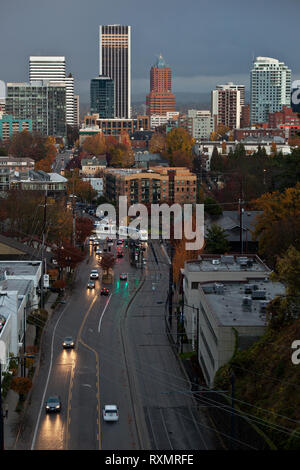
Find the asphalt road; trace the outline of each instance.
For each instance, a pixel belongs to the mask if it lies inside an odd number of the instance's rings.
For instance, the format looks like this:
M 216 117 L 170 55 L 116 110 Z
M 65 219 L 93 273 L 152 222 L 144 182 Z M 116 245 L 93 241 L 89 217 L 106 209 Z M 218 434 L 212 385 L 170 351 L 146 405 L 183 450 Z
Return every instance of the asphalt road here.
M 216 449 L 216 435 L 205 415 L 197 409 L 195 401 L 190 392 L 189 385 L 179 366 L 165 332 L 164 310 L 168 286 L 168 262 L 158 244 L 154 245 L 157 263 L 150 248 L 146 252 L 147 265 L 143 270 L 130 266 L 127 252 L 124 258 L 118 259 L 114 268 L 114 281 L 108 297 L 99 295 L 100 281 L 96 281 L 96 290 L 86 290 L 90 270 L 97 267 L 97 259 L 91 246 L 89 258 L 79 266 L 73 291 L 66 306 L 61 306 L 52 316 L 44 336 L 41 365 L 23 427 L 17 442 L 18 449 L 125 449 L 131 450 L 148 449 Z M 51 415 L 45 413 L 45 400 L 52 394 L 60 394 L 63 409 L 59 414 Z M 102 409 L 105 404 L 118 404 L 120 419 L 115 423 L 103 422 Z M 76 339 L 75 350 L 63 350 L 62 343 L 65 336 L 72 336 Z M 128 272 L 128 281 L 119 281 L 120 272 Z

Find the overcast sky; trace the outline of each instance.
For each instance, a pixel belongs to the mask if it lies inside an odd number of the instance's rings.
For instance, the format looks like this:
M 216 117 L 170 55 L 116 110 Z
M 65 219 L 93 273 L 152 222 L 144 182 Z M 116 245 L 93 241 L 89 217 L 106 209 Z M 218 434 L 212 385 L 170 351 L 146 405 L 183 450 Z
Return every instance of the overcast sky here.
M 29 55 L 66 55 L 67 71 L 72 73 L 76 81 L 76 90 L 79 94 L 82 102 L 89 102 L 89 80 L 98 75 L 99 65 L 98 37 L 100 24 L 127 24 L 132 26 L 132 94 L 148 93 L 149 89 L 149 70 L 158 54 L 162 53 L 173 72 L 173 92 L 210 92 L 218 84 L 230 81 L 245 84 L 249 89 L 249 73 L 254 55 L 273 57 L 285 62 L 292 70 L 292 79 L 300 79 L 299 39 L 300 0 L 111 0 L 0 0 L 0 81 L 29 81 Z

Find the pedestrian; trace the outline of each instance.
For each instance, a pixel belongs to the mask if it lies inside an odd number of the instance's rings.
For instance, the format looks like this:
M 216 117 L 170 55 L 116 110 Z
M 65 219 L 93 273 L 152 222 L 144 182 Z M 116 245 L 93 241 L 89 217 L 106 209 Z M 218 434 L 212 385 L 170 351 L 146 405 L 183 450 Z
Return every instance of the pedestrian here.
M 6 402 L 4 405 L 4 415 L 7 420 L 8 417 L 8 405 Z

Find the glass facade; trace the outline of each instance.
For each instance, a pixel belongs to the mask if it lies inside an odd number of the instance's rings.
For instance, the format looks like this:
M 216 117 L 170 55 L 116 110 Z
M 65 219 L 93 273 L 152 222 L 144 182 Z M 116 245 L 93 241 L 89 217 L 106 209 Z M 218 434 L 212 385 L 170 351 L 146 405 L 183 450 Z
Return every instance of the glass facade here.
M 66 136 L 66 91 L 64 86 L 58 86 L 39 84 L 37 82 L 34 84 L 21 83 L 19 84 L 7 83 L 6 113 L 14 116 L 14 119 L 30 119 L 32 123 L 32 131 L 42 135 L 57 136 Z
M 91 114 L 99 114 L 99 117 L 104 119 L 109 118 L 114 118 L 115 113 L 114 90 L 114 81 L 107 77 L 100 77 L 91 80 L 90 93 Z

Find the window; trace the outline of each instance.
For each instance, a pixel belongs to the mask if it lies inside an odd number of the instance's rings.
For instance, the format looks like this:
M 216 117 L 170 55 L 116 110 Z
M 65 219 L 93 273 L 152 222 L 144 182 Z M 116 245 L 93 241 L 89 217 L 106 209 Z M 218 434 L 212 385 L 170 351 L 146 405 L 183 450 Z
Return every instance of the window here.
M 198 287 L 199 283 L 197 282 L 191 282 L 191 289 L 198 289 Z

